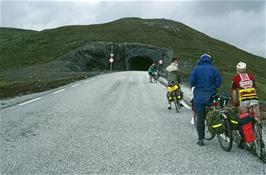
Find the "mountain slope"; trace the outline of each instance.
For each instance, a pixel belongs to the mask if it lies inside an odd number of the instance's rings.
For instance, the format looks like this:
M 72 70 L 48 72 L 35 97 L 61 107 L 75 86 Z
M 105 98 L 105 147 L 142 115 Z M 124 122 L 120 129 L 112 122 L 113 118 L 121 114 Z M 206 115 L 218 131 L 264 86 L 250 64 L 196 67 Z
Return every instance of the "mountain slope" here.
M 129 18 L 124 18 L 109 23 L 94 25 L 66 26 L 53 29 L 45 30 L 39 32 L 33 31 L 24 31 L 24 32 L 6 28 L 0 28 L 0 70 L 8 70 L 16 68 L 45 63 L 59 59 L 59 57 L 74 49 L 81 47 L 82 45 L 96 41 L 104 41 L 122 43 L 139 43 L 155 45 L 156 46 L 169 48 L 173 50 L 174 55 L 178 55 L 185 64 L 184 69 L 184 73 L 187 78 L 191 70 L 196 63 L 198 58 L 203 51 L 207 51 L 212 53 L 214 58 L 214 63 L 220 70 L 224 79 L 224 83 L 222 89 L 229 90 L 231 81 L 230 78 L 235 72 L 235 65 L 240 61 L 246 62 L 250 71 L 254 73 L 257 80 L 259 95 L 266 100 L 266 90 L 264 86 L 266 79 L 264 75 L 264 69 L 266 65 L 266 60 L 262 58 L 246 52 L 224 42 L 212 38 L 181 23 L 164 19 L 151 19 Z M 18 37 L 13 38 L 13 35 Z

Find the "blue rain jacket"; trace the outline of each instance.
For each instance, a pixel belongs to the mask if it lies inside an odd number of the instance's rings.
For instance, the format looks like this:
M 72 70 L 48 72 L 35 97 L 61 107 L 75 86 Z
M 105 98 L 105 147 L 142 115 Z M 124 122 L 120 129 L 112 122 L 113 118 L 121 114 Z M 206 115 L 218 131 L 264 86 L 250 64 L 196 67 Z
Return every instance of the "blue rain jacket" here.
M 217 68 L 212 65 L 212 61 L 208 57 L 203 55 L 204 56 L 201 56 L 199 61 L 197 65 L 193 70 L 190 76 L 189 81 L 190 86 L 195 88 L 193 92 L 196 111 L 200 111 L 202 107 L 203 106 L 212 104 L 211 103 L 211 96 L 215 94 L 217 92 L 217 88 L 221 85 L 222 81 L 221 75 L 220 74 Z

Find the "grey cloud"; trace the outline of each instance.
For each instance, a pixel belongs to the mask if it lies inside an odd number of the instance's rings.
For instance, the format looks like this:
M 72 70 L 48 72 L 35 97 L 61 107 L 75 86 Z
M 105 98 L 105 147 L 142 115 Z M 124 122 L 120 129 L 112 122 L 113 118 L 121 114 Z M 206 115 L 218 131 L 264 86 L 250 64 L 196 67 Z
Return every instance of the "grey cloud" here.
M 157 18 L 166 18 L 181 22 L 198 30 L 210 36 L 227 42 L 247 51 L 266 57 L 265 44 L 265 0 L 255 1 L 248 0 L 244 1 L 231 1 L 227 0 L 209 1 L 196 1 L 175 1 L 155 1 L 131 1 L 127 2 L 121 1 L 95 1 L 91 2 L 77 1 L 38 1 L 13 2 L 1 1 L 1 26 L 40 30 L 50 28 L 68 25 L 72 25 L 81 24 L 85 25 L 89 24 L 104 23 L 124 17 Z
M 204 15 L 207 16 L 214 16 L 227 14 L 236 11 L 247 13 L 255 13 L 259 11 L 265 11 L 265 1 L 199 1 L 197 2 L 190 2 L 193 9 L 194 9 L 193 13 L 198 14 L 202 16 Z
M 1 6 L 2 12 L 2 22 L 1 26 L 8 26 L 20 28 L 28 28 L 38 30 L 56 27 L 67 25 L 80 24 L 89 24 L 92 22 L 96 23 L 97 22 L 94 18 L 97 5 L 91 7 L 86 5 L 88 4 L 84 2 L 74 2 L 68 1 L 64 2 L 48 1 L 33 2 L 31 1 L 21 2 L 17 2 L 11 1 L 13 2 L 4 1 Z

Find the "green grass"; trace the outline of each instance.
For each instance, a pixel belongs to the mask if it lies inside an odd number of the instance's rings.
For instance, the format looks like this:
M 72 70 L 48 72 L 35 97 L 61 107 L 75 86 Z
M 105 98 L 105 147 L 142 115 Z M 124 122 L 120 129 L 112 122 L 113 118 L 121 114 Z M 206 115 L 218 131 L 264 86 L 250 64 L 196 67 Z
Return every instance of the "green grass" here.
M 24 95 L 36 92 L 40 92 L 58 87 L 75 81 L 93 76 L 94 76 L 100 73 L 94 72 L 94 73 L 83 75 L 85 74 L 71 76 L 55 79 L 57 78 L 42 80 L 35 80 L 11 81 L 0 81 L 0 98 L 4 99 L 7 98 L 14 97 L 18 95 Z
M 212 38 L 181 23 L 169 20 L 161 19 L 125 18 L 108 23 L 96 25 L 65 26 L 53 29 L 45 30 L 39 32 L 35 31 L 5 28 L 0 28 L 0 71 L 21 68 L 33 65 L 45 63 L 58 59 L 63 55 L 74 49 L 78 48 L 85 44 L 96 41 L 104 41 L 122 43 L 139 43 L 155 45 L 156 46 L 169 48 L 173 50 L 174 54 L 179 56 L 184 63 L 190 63 L 190 66 L 184 68 L 185 80 L 196 63 L 199 56 L 205 51 L 211 52 L 214 58 L 214 64 L 218 67 L 222 74 L 224 80 L 224 84 L 221 88 L 229 91 L 231 84 L 231 78 L 235 72 L 235 65 L 240 61 L 246 62 L 250 71 L 256 76 L 259 98 L 266 101 L 266 92 L 265 88 L 266 78 L 264 74 L 266 65 L 266 59 L 246 52 L 224 42 Z

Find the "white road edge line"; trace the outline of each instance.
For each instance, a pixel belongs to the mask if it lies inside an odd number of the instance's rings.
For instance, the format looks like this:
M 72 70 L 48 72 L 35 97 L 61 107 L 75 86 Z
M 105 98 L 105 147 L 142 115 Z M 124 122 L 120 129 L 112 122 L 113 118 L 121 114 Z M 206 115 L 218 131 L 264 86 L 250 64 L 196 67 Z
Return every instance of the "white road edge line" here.
M 91 78 L 93 79 L 85 80 L 84 83 L 87 83 L 91 81 L 97 79 L 95 78 Z
M 61 89 L 52 93 L 55 94 L 59 93 L 63 91 L 65 91 L 65 89 Z
M 40 97 L 33 99 L 20 104 L 18 105 L 22 106 L 26 104 L 31 103 L 33 102 L 41 99 Z
M 80 86 L 79 85 L 81 84 L 75 84 L 70 87 Z
M 186 108 L 191 109 L 193 109 L 191 107 L 187 105 L 184 101 L 181 101 L 181 102 Z

